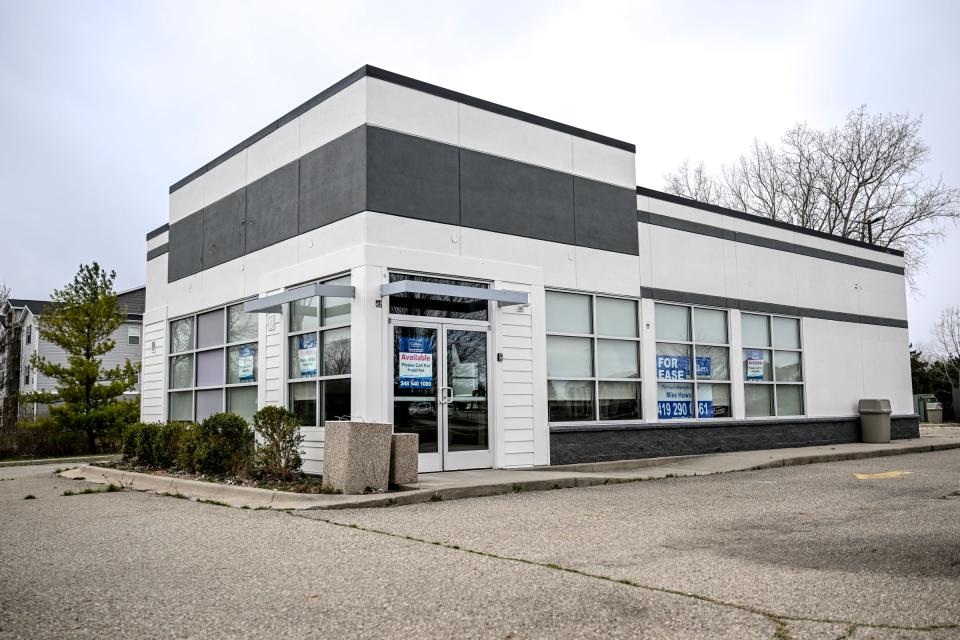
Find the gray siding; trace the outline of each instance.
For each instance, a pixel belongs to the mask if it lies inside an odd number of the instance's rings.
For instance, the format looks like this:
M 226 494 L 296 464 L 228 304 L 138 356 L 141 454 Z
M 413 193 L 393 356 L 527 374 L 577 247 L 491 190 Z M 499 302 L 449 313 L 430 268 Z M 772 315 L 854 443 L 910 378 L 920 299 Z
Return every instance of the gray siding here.
M 21 334 L 20 338 L 21 344 L 19 377 L 18 386 L 21 393 L 36 390 L 42 390 L 42 387 L 38 386 L 41 376 L 37 375 L 33 367 L 30 363 L 33 354 L 43 355 L 42 348 L 43 341 L 39 336 L 36 319 L 29 309 L 25 309 L 21 321 Z M 24 383 L 24 375 L 28 364 L 31 368 L 30 385 Z M 65 357 L 61 360 L 54 361 L 65 364 Z M 31 333 L 29 345 L 27 341 L 28 333 Z
M 104 369 L 109 369 L 119 365 L 123 365 L 127 359 L 132 363 L 140 362 L 142 355 L 142 344 L 128 345 L 128 327 L 133 326 L 141 327 L 141 322 L 128 322 L 123 324 L 113 333 L 112 337 L 116 344 L 114 349 L 100 358 Z M 37 342 L 38 354 L 49 362 L 67 365 L 67 353 L 58 346 L 40 338 Z M 56 391 L 56 380 L 43 376 L 37 376 L 37 389 L 41 391 Z
M 366 209 L 366 149 L 367 127 L 361 126 L 322 146 L 299 159 L 299 234 L 327 225 Z
M 102 358 L 103 367 L 107 369 L 124 364 L 127 359 L 132 363 L 136 363 L 141 362 L 142 354 L 142 324 L 139 322 L 129 322 L 123 324 L 113 335 L 116 345 L 114 349 Z M 135 345 L 128 345 L 128 329 L 133 326 L 139 327 L 141 336 L 139 343 Z
M 299 167 L 297 162 L 293 162 L 248 185 L 245 230 L 245 250 L 249 253 L 295 236 L 298 231 L 298 213 Z
M 144 286 L 118 294 L 118 304 L 122 312 L 129 314 L 134 314 L 143 315 L 145 307 L 146 287 Z
M 453 225 L 461 224 L 459 159 L 457 147 L 369 126 L 367 136 L 367 206 L 369 210 Z
M 168 281 L 173 281 L 366 210 L 394 215 L 634 255 L 639 254 L 635 191 L 566 173 L 364 124 L 170 226 Z

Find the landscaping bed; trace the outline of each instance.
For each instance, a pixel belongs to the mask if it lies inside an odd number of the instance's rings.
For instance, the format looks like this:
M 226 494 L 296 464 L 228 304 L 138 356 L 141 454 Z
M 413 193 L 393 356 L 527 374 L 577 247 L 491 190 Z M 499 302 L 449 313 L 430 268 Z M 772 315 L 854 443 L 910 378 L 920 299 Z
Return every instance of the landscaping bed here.
M 229 413 L 214 414 L 201 422 L 137 423 L 124 428 L 121 439 L 121 460 L 103 463 L 101 467 L 176 479 L 210 482 L 228 486 L 245 487 L 304 494 L 324 494 L 339 493 L 324 484 L 322 477 L 302 473 L 299 451 L 303 440 L 299 422 L 293 413 L 280 407 L 264 407 L 253 416 L 253 428 L 240 416 Z
M 331 490 L 323 484 L 322 476 L 299 473 L 292 475 L 287 479 L 276 479 L 268 477 L 256 477 L 252 475 L 243 476 L 222 474 L 211 474 L 199 472 L 193 472 L 176 468 L 159 468 L 121 459 L 107 462 L 97 462 L 96 466 L 100 467 L 146 474 L 157 476 L 216 483 L 231 486 L 248 487 L 296 493 L 311 494 L 333 494 L 338 492 Z

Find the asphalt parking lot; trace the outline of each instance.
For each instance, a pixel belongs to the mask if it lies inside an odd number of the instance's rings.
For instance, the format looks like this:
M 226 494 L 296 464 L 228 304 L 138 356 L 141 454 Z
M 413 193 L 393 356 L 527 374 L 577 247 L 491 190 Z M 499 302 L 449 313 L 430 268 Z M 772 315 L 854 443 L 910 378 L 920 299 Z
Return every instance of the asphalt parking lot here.
M 960 450 L 949 451 L 621 485 L 529 493 L 381 509 L 288 513 L 236 509 L 129 491 L 63 497 L 89 483 L 56 477 L 51 466 L 0 468 L 0 638 L 452 637 L 809 638 L 960 638 Z

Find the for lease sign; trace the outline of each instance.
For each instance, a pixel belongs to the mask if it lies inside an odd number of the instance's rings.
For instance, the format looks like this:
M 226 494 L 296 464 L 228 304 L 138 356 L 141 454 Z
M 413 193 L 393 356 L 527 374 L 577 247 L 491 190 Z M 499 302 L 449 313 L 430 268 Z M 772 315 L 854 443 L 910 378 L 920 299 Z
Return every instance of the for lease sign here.
M 687 380 L 692 377 L 691 372 L 690 360 L 689 356 L 670 356 L 657 354 L 657 378 L 663 380 Z

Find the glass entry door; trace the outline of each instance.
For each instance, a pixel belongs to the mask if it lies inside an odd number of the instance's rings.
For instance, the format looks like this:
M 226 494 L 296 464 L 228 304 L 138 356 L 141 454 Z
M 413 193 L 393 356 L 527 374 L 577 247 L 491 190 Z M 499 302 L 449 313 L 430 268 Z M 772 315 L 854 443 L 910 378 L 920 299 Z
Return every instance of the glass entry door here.
M 460 326 L 437 323 L 405 323 L 392 324 L 393 360 L 393 424 L 396 432 L 410 432 L 419 434 L 420 457 L 419 466 L 421 472 L 491 467 L 493 462 L 490 446 L 489 364 L 488 329 L 471 326 Z

